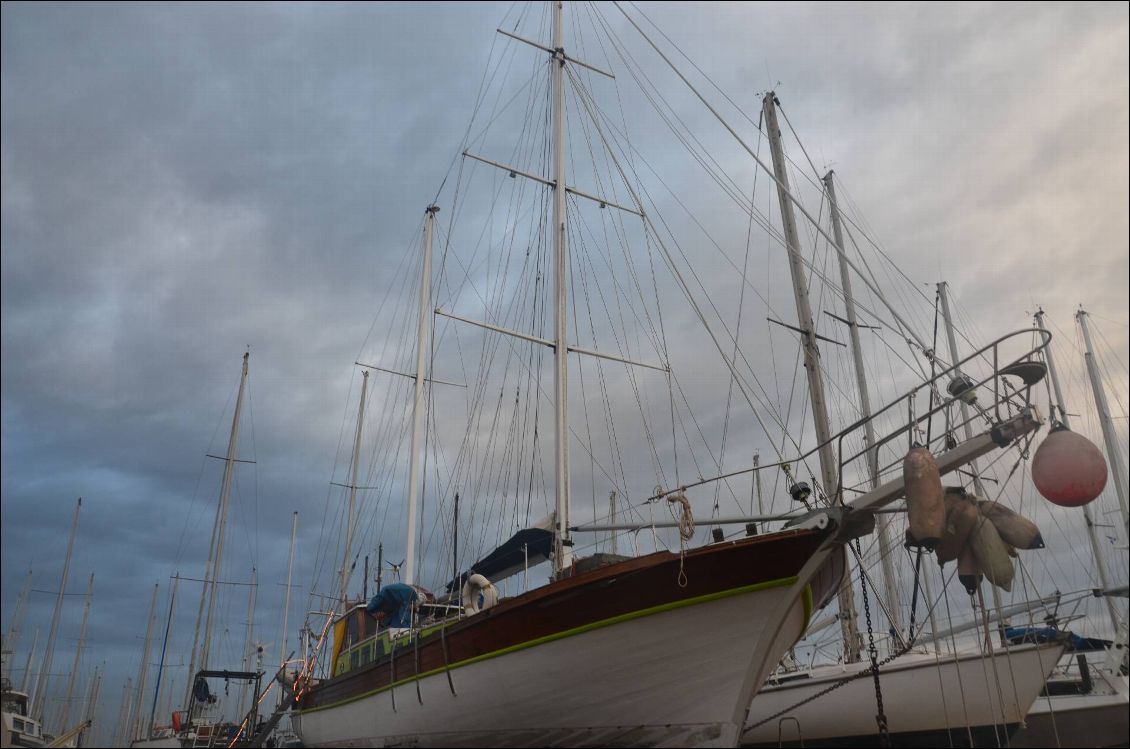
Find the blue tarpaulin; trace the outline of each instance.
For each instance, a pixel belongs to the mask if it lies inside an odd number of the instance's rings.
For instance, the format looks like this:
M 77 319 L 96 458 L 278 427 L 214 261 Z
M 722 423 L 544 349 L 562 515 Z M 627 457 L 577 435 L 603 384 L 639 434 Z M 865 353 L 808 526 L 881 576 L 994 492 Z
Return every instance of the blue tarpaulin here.
M 1073 633 L 1049 627 L 1007 627 L 1004 634 L 1013 644 L 1048 642 L 1063 638 L 1069 651 L 1085 651 L 1104 650 L 1111 646 L 1111 641 L 1098 638 L 1085 638 Z

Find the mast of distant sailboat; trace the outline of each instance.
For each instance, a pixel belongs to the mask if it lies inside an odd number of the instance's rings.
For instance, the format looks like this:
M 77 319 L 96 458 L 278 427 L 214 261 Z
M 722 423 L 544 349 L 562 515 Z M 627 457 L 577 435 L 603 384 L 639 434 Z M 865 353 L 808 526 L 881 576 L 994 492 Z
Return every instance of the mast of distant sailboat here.
M 4 663 L 2 676 L 10 679 L 12 668 L 11 658 L 14 657 L 21 630 L 23 614 L 27 598 L 30 593 L 33 575 L 32 570 L 29 568 L 24 585 L 17 599 L 7 633 L 3 642 L 4 654 L 10 657 L 4 659 Z
M 292 530 L 288 558 L 288 571 L 285 597 L 284 602 L 281 635 L 280 654 L 279 658 L 280 668 L 284 668 L 288 654 L 287 649 L 288 641 L 288 617 L 290 602 L 295 544 L 297 530 L 298 512 L 294 510 L 292 520 Z M 280 690 L 280 701 L 282 698 L 282 691 Z
M 1130 516 L 1127 504 L 1127 471 L 1124 454 L 1117 438 L 1117 432 L 1110 411 L 1090 335 L 1087 313 L 1082 308 L 1075 314 L 1082 330 L 1085 347 L 1085 360 L 1103 433 L 1107 456 L 1120 508 L 1124 532 L 1130 532 Z
M 838 255 L 846 322 L 850 334 L 852 356 L 860 402 L 860 414 L 864 422 L 864 438 L 868 451 L 866 460 L 871 490 L 879 485 L 878 449 L 872 421 L 871 407 L 854 300 L 849 270 L 844 253 Z M 903 626 L 896 583 L 898 578 L 894 569 L 894 556 L 895 546 L 891 537 L 890 518 L 880 513 L 877 517 L 881 567 L 884 583 L 886 610 L 892 628 L 901 636 Z M 834 239 L 844 248 L 843 236 L 833 177 L 833 171 L 829 170 L 823 179 L 828 199 Z
M 200 671 L 208 668 L 211 645 L 211 630 L 214 613 L 216 593 L 220 580 L 223 547 L 232 482 L 241 412 L 248 374 L 249 353 L 244 353 L 242 363 L 241 376 L 231 429 L 216 518 L 214 524 L 195 628 L 184 701 L 187 706 L 190 699 L 194 676 L 197 670 L 197 646 L 200 636 L 201 621 L 207 602 L 207 614 L 204 627 L 204 637 L 199 659 Z
M 129 734 L 127 741 L 142 739 L 148 736 L 147 722 L 144 710 L 146 685 L 149 668 L 149 663 L 156 621 L 159 584 L 154 584 L 146 632 L 137 681 L 136 707 L 133 711 L 132 725 L 128 728 Z
M 951 361 L 955 364 L 961 360 L 957 345 L 954 327 L 949 303 L 947 282 L 943 281 L 937 284 L 937 290 Z M 973 435 L 972 425 L 969 413 L 969 405 L 964 398 L 957 398 L 962 420 L 962 427 L 966 440 L 971 439 Z M 974 487 L 977 497 L 987 498 L 977 461 L 971 461 L 969 465 L 971 470 Z M 999 611 L 1004 607 L 1000 591 L 994 584 L 990 588 L 995 610 Z M 960 369 L 955 369 L 953 376 L 959 378 L 964 376 Z M 1004 636 L 1002 628 L 1001 636 L 1003 642 Z M 1006 620 L 1002 625 L 1007 626 Z
M 1070 420 L 1066 407 L 1051 347 L 1044 348 L 1044 354 L 1055 399 L 1049 408 L 1052 419 L 1057 420 L 1065 427 L 1070 428 Z M 1105 560 L 1100 551 L 1100 544 L 1091 511 L 1087 504 L 1081 507 L 1100 584 L 1103 590 L 1109 589 L 1109 579 Z M 1115 629 L 1118 629 L 1119 621 L 1116 609 L 1112 600 L 1104 596 L 1110 618 Z M 1042 330 L 1047 330 L 1044 320 L 1045 314 L 1041 307 L 1034 315 L 1035 324 Z
M 79 636 L 65 700 L 63 704 L 61 718 L 59 724 L 60 730 L 69 730 L 69 719 L 75 683 L 80 667 L 82 652 L 84 648 L 86 634 L 92 602 L 92 593 L 94 573 L 90 573 Z
M 349 499 L 346 513 L 344 547 L 342 565 L 340 571 L 340 587 L 342 614 L 348 612 L 348 584 L 352 568 L 351 561 L 356 495 L 358 484 L 361 444 L 369 371 L 363 371 L 360 397 L 352 458 L 351 482 L 349 486 Z
M 816 344 L 817 337 L 812 315 L 795 217 L 789 197 L 790 188 L 776 112 L 776 97 L 774 92 L 767 92 L 763 99 L 763 108 L 778 190 L 779 204 L 800 329 L 811 411 L 813 415 L 823 490 L 829 502 L 836 503 L 840 488 L 838 484 L 838 472 L 833 454 L 819 350 Z M 854 594 L 850 574 L 845 576 L 839 595 L 845 662 L 857 662 L 860 655 L 860 641 L 855 618 Z
M 49 632 L 43 663 L 36 687 L 36 699 L 34 707 L 29 705 L 29 714 L 43 725 L 44 704 L 47 698 L 56 638 L 60 619 L 75 537 L 77 529 L 77 524 L 82 501 L 81 496 L 77 501 L 72 522 L 64 563 L 63 571 Z

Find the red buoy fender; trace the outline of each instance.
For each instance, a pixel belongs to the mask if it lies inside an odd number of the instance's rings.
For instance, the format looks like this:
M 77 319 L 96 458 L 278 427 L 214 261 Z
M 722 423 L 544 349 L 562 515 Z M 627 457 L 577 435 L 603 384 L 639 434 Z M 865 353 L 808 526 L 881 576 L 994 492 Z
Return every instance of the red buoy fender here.
M 1091 441 L 1057 423 L 1043 441 L 1033 457 L 1031 470 L 1033 482 L 1042 496 L 1052 503 L 1066 507 L 1077 507 L 1087 504 L 1099 496 L 1106 485 L 1108 473 L 1107 463 L 1102 453 Z

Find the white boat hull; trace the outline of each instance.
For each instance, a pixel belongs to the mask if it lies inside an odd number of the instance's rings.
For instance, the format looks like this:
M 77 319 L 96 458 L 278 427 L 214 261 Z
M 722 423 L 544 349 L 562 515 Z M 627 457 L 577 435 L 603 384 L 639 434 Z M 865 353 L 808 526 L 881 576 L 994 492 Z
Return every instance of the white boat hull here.
M 1012 747 L 1100 747 L 1126 746 L 1130 736 L 1130 687 L 1127 676 L 1111 678 L 1092 693 L 1076 695 L 1059 695 L 1037 699 L 1027 717 L 1025 726 L 1012 737 L 1010 743 Z
M 1012 646 L 1007 652 L 999 648 L 993 657 L 975 652 L 958 654 L 911 653 L 879 669 L 887 725 L 896 745 L 931 745 L 939 733 L 943 745 L 982 745 L 987 735 L 989 745 L 1006 745 L 1005 730 L 1022 722 L 1064 650 L 1061 644 Z M 741 743 L 759 745 L 802 742 L 807 746 L 867 744 L 877 739 L 875 686 L 871 676 L 863 676 L 808 703 L 789 709 L 850 674 L 869 670 L 867 662 L 844 667 L 834 666 L 813 670 L 808 678 L 766 685 L 754 698 Z M 767 720 L 783 710 L 784 715 Z
M 784 608 L 785 622 L 772 645 L 766 672 L 801 634 L 808 618 L 803 601 L 789 602 L 789 585 L 747 592 L 592 628 L 571 636 L 470 663 L 450 671 L 454 693 L 444 672 L 365 695 L 351 702 L 298 713 L 292 721 L 305 746 L 525 746 L 732 745 L 737 738 L 733 729 L 734 701 L 760 636 L 773 629 Z

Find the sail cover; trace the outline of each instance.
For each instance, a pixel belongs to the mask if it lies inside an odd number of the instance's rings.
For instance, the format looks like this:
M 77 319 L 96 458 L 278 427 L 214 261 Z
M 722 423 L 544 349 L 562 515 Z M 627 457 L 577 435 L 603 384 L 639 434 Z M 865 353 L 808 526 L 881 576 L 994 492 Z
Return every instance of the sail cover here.
M 553 533 L 543 528 L 535 527 L 521 530 L 485 557 L 472 565 L 468 571 L 461 574 L 459 578 L 448 583 L 445 589 L 450 593 L 460 590 L 467 577 L 475 573 L 483 575 L 493 582 L 498 582 L 525 569 L 527 565 L 533 566 L 549 559 L 553 543 Z

